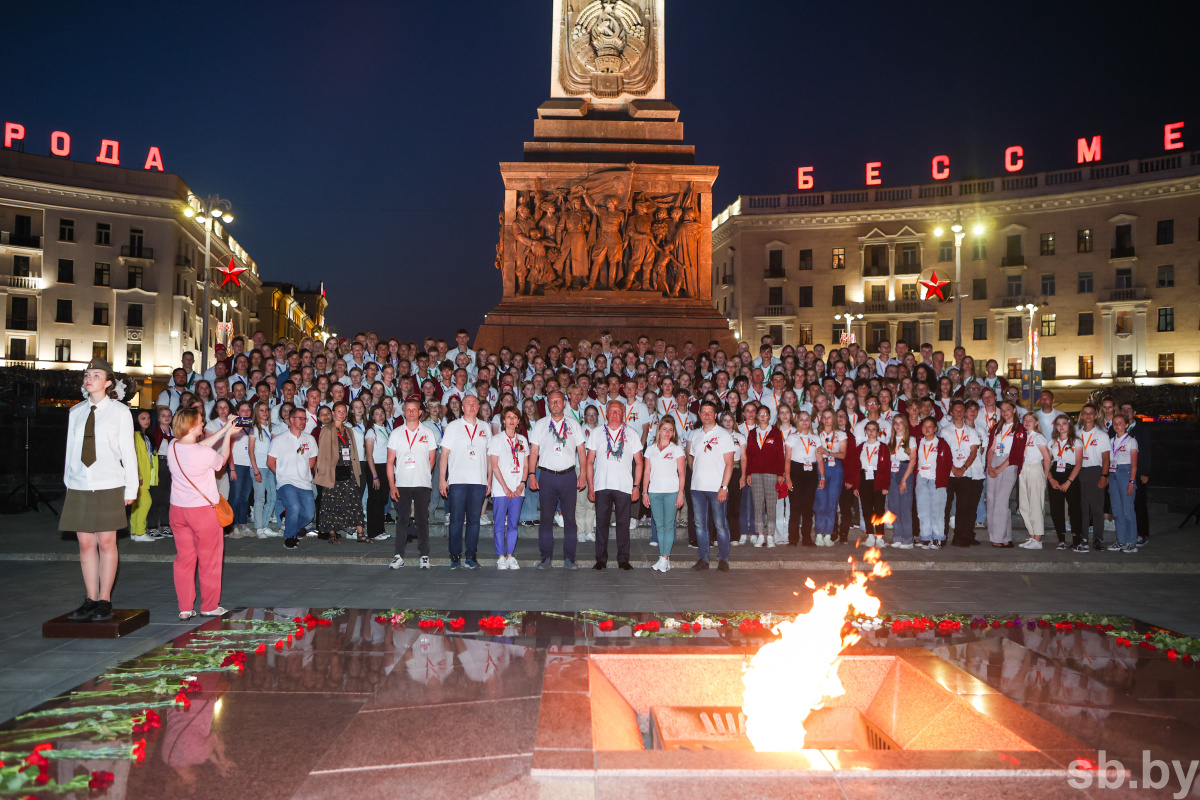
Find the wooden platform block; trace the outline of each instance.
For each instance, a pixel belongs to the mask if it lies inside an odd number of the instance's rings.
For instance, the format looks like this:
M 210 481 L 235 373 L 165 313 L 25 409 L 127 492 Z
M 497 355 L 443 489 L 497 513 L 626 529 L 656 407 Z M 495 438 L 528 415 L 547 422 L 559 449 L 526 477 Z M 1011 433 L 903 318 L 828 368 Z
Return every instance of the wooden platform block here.
M 114 609 L 112 620 L 101 622 L 92 621 L 82 622 L 68 621 L 66 613 L 43 623 L 42 634 L 44 638 L 114 639 L 125 636 L 147 625 L 150 619 L 149 611 L 145 609 Z

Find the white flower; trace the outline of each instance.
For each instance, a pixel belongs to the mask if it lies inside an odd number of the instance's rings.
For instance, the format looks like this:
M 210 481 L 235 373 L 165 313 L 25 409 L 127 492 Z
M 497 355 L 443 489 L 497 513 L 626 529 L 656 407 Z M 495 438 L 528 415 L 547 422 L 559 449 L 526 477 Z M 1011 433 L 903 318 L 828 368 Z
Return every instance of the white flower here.
M 123 380 L 117 379 L 114 384 L 114 389 L 116 396 L 119 401 L 123 401 L 126 396 L 126 386 Z

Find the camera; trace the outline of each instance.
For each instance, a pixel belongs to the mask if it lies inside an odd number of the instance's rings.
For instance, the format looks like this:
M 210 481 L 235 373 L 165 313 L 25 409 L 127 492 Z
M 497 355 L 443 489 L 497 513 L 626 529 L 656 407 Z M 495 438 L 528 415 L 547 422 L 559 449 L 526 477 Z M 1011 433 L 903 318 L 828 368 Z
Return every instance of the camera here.
M 235 427 L 243 428 L 250 427 L 253 423 L 252 418 L 246 417 L 235 417 Z

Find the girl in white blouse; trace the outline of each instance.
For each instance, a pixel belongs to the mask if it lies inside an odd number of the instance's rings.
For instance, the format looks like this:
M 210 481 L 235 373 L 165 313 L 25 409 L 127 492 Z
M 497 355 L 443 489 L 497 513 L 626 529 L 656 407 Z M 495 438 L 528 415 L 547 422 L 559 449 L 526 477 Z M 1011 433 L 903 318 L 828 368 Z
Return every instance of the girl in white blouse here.
M 685 479 L 686 457 L 684 450 L 679 444 L 675 418 L 670 415 L 662 418 L 658 425 L 654 440 L 646 447 L 643 460 L 642 491 L 642 503 L 653 514 L 661 556 L 652 568 L 661 572 L 670 570 L 670 554 L 673 546 L 677 511 L 685 505 Z
M 1021 466 L 1018 481 L 1019 510 L 1030 537 L 1018 546 L 1027 549 L 1042 549 L 1042 536 L 1044 532 L 1044 517 L 1043 510 L 1050 471 L 1050 453 L 1045 439 L 1040 432 L 1036 415 L 1030 413 L 1023 421 L 1026 433 L 1024 460 Z

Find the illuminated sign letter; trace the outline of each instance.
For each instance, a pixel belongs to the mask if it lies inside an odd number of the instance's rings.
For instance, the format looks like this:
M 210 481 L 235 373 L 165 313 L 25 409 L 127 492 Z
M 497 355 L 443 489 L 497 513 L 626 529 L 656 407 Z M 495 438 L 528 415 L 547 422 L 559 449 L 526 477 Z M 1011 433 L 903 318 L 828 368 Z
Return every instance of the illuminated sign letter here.
M 25 137 L 25 130 L 23 125 L 17 123 L 5 122 L 4 146 L 8 148 L 12 146 L 13 141 L 18 140 L 23 140 Z
M 70 137 L 67 133 L 60 131 L 56 131 L 51 134 L 50 141 L 50 148 L 53 155 L 61 157 L 67 157 L 70 153 Z
M 1185 147 L 1181 137 L 1181 130 L 1184 125 L 1183 121 L 1175 123 L 1164 125 L 1164 150 L 1170 150 L 1181 149 Z
M 1011 172 L 1016 172 L 1021 170 L 1024 164 L 1023 157 L 1023 146 L 1013 146 L 1006 148 L 1004 163 L 1006 171 Z
M 1101 136 L 1097 135 L 1092 138 L 1090 145 L 1084 137 L 1077 140 L 1077 163 L 1083 163 L 1101 160 Z
M 160 151 L 158 147 L 151 147 L 148 153 L 147 159 L 145 163 L 144 169 L 148 170 L 154 167 L 160 172 L 164 171 L 162 159 Z
M 950 173 L 949 167 L 950 161 L 948 155 L 939 155 L 932 158 L 932 176 L 934 180 L 944 180 L 949 177 Z
M 810 166 L 808 167 L 800 167 L 798 170 L 798 189 L 803 190 L 812 189 L 814 185 L 814 178 L 811 174 L 815 168 Z
M 96 157 L 96 162 L 108 164 L 119 165 L 119 141 L 103 139 L 101 143 L 101 147 L 100 154 Z
M 866 165 L 866 185 L 881 185 L 882 182 L 879 176 L 881 166 L 881 162 L 868 162 Z

